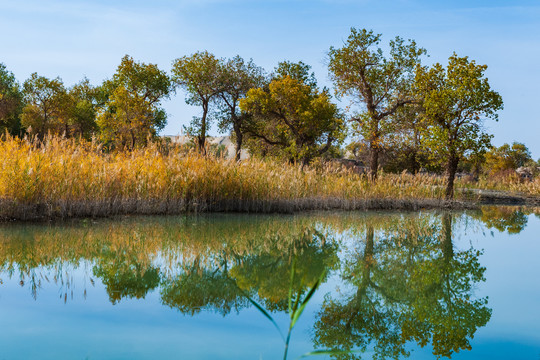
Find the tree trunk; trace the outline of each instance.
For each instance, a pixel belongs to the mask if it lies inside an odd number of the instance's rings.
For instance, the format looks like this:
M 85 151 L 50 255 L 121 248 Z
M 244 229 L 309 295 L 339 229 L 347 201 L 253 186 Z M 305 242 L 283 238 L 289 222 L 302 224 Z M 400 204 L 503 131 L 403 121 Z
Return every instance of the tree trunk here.
M 454 253 L 453 245 L 452 240 L 452 216 L 449 212 L 442 215 L 442 228 L 443 232 L 442 247 L 443 256 L 445 260 L 445 264 L 449 264 L 452 259 L 453 259 Z
M 37 138 L 41 141 L 43 141 L 45 137 L 46 123 L 47 125 L 48 119 L 47 113 L 45 110 L 44 114 L 44 118 L 39 131 L 38 129 Z
M 371 141 L 370 144 L 370 160 L 369 173 L 369 177 L 373 180 L 377 179 L 378 163 L 379 150 L 375 142 L 376 141 Z
M 419 172 L 420 166 L 418 159 L 417 151 L 418 150 L 414 149 L 411 154 L 410 157 L 410 163 L 411 173 L 415 175 Z
M 414 131 L 414 141 L 412 153 L 413 158 L 412 161 L 412 173 L 416 175 L 420 170 L 419 154 L 420 144 L 420 138 L 419 131 L 416 125 L 415 124 Z
M 134 150 L 136 141 L 135 135 L 133 130 L 130 130 L 131 138 L 131 146 L 130 150 Z
M 444 300 L 447 307 L 454 307 L 454 302 L 452 299 L 452 286 L 450 281 L 450 277 L 452 272 L 452 261 L 454 256 L 454 252 L 452 240 L 452 216 L 449 212 L 442 215 L 442 236 L 441 243 L 442 257 L 440 265 L 440 274 L 439 291 L 441 291 L 441 300 Z
M 345 329 L 350 330 L 352 322 L 358 317 L 362 315 L 362 304 L 367 293 L 367 291 L 371 281 L 371 273 L 374 263 L 374 230 L 373 226 L 369 225 L 366 230 L 366 240 L 363 258 L 361 263 L 362 267 L 359 271 L 361 271 L 361 281 L 356 290 L 356 294 L 354 300 L 354 306 L 353 311 L 350 312 L 350 316 L 345 325 Z
M 361 302 L 361 300 L 365 295 L 367 293 L 367 289 L 371 281 L 371 270 L 374 264 L 374 230 L 373 226 L 369 225 L 366 230 L 366 242 L 363 256 L 363 260 L 362 279 L 360 285 L 357 290 L 357 301 Z
M 200 153 L 204 155 L 206 154 L 205 142 L 205 138 L 206 136 L 202 134 L 199 134 L 197 137 L 197 148 L 199 152 Z
M 448 160 L 446 169 L 447 175 L 447 184 L 446 191 L 445 196 L 446 194 L 446 199 L 449 200 L 453 199 L 454 193 L 454 183 L 455 177 L 457 170 L 459 159 L 458 157 L 452 154 L 450 154 Z
M 302 163 L 301 170 L 303 171 L 305 167 L 309 165 L 310 161 L 310 159 L 306 156 L 301 159 Z
M 370 268 L 373 263 L 374 239 L 374 227 L 370 225 L 369 225 L 366 232 L 366 245 L 364 253 L 364 262 L 369 265 Z
M 473 171 L 473 180 L 477 182 L 479 179 L 480 174 L 481 170 L 481 162 L 478 160 L 476 160 L 474 164 Z
M 374 228 L 370 224 L 366 230 L 366 242 L 363 257 L 363 263 L 362 280 L 357 290 L 357 301 L 361 302 L 361 300 L 365 295 L 367 293 L 367 289 L 371 280 L 371 270 L 374 264 Z
M 235 125 L 234 128 L 235 135 L 236 139 L 235 150 L 235 159 L 237 162 L 240 161 L 242 144 L 243 139 L 243 135 L 241 131 L 240 127 Z
M 205 141 L 206 139 L 206 121 L 208 110 L 208 103 L 203 103 L 203 113 L 201 119 L 201 123 L 200 132 L 198 136 L 197 137 L 197 144 L 198 150 L 201 154 L 206 155 Z

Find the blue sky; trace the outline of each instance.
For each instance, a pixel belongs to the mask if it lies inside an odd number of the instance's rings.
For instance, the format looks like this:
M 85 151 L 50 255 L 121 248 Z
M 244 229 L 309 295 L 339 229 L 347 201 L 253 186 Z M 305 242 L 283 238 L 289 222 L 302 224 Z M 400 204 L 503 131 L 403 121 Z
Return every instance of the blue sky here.
M 489 66 L 487 75 L 493 88 L 502 95 L 505 107 L 498 123 L 489 122 L 485 125 L 494 136 L 493 143 L 498 146 L 505 142 L 522 141 L 530 148 L 535 159 L 540 158 L 540 116 L 535 106 L 540 100 L 538 88 L 540 81 L 540 1 L 457 1 L 397 0 L 393 1 L 353 0 L 232 0 L 122 1 L 0 0 L 0 32 L 2 36 L 0 60 L 22 82 L 33 72 L 50 77 L 60 76 L 68 86 L 87 76 L 95 85 L 112 75 L 124 54 L 129 54 L 139 61 L 156 63 L 168 72 L 173 59 L 201 50 L 207 50 L 219 57 L 244 56 L 270 71 L 280 60 L 303 61 L 312 65 L 320 84 L 330 86 L 325 61 L 326 54 L 330 46 L 340 46 L 352 27 L 372 29 L 383 34 L 384 43 L 395 36 L 414 39 L 431 54 L 425 62 L 445 62 L 454 51 Z M 164 104 L 170 118 L 164 134 L 177 134 L 199 110 L 184 104 L 184 94 L 180 91 Z

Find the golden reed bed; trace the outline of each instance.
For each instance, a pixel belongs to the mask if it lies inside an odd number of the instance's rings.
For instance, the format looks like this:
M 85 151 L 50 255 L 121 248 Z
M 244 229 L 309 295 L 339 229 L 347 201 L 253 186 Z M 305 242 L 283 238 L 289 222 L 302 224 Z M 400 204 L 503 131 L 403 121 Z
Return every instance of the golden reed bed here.
M 269 160 L 250 159 L 239 163 L 221 158 L 207 157 L 173 148 L 162 151 L 162 146 L 155 144 L 133 151 L 103 152 L 100 144 L 56 137 L 48 137 L 42 142 L 5 136 L 0 145 L 0 218 L 27 220 L 124 214 L 171 214 L 194 211 L 286 212 L 316 209 L 414 209 L 424 207 L 449 206 L 443 199 L 443 180 L 435 176 L 400 174 L 381 174 L 377 182 L 371 182 L 366 177 L 335 166 L 321 166 L 302 169 L 298 166 Z

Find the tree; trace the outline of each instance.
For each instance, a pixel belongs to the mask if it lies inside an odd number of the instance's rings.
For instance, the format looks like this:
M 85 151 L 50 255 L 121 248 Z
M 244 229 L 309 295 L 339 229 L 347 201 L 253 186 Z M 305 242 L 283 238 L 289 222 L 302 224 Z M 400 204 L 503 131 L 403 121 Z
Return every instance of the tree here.
M 22 111 L 21 122 L 28 132 L 37 135 L 41 140 L 49 132 L 59 134 L 66 133 L 69 115 L 67 110 L 68 96 L 62 80 L 58 77 L 54 79 L 50 79 L 33 73 L 30 78 L 25 81 L 23 85 L 24 91 L 24 99 L 26 104 Z
M 421 168 L 427 168 L 431 171 L 437 170 L 428 162 L 427 152 L 421 146 L 421 133 L 420 128 L 422 124 L 419 114 L 419 105 L 409 105 L 401 108 L 390 118 L 393 123 L 392 132 L 386 135 L 381 141 L 379 145 L 379 167 L 388 172 L 399 173 L 405 171 L 415 174 L 419 172 Z M 370 155 L 369 150 L 369 144 L 360 137 L 355 139 L 346 147 L 352 155 L 363 164 L 369 164 Z M 352 133 L 357 134 L 362 133 L 358 123 L 353 123 Z
M 12 134 L 19 134 L 21 125 L 20 122 L 20 116 L 23 106 L 23 95 L 19 85 L 16 80 L 13 74 L 7 70 L 4 64 L 0 62 L 0 128 L 3 133 L 6 130 Z
M 261 143 L 269 146 L 292 161 L 301 160 L 303 165 L 308 164 L 314 157 L 322 155 L 334 145 L 341 142 L 344 137 L 345 129 L 343 120 L 337 106 L 330 101 L 330 96 L 326 90 L 320 91 L 310 82 L 306 83 L 287 75 L 274 77 L 267 88 L 259 88 L 249 90 L 245 99 L 240 100 L 240 108 L 253 116 L 247 128 L 249 135 Z
M 529 150 L 523 143 L 514 142 L 511 146 L 508 144 L 504 144 L 499 147 L 493 147 L 485 154 L 486 166 L 489 172 L 493 174 L 510 170 L 515 170 L 520 167 L 524 166 L 528 163 L 533 161 Z
M 178 310 L 184 314 L 194 315 L 204 310 L 211 310 L 224 316 L 230 313 L 232 309 L 238 310 L 248 305 L 248 301 L 233 279 L 230 278 L 226 268 L 210 269 L 202 266 L 196 262 L 185 271 L 170 279 L 163 279 L 161 286 L 161 300 L 163 304 Z
M 484 75 L 487 65 L 477 65 L 474 60 L 469 62 L 468 57 L 459 57 L 454 53 L 449 59 L 447 69 L 438 63 L 430 67 L 418 67 L 415 82 L 416 93 L 422 100 L 423 111 L 422 115 L 425 122 L 424 133 L 424 143 L 434 157 L 446 163 L 447 182 L 446 193 L 447 200 L 453 198 L 454 190 L 454 180 L 460 159 L 471 153 L 481 153 L 489 147 L 491 136 L 483 131 L 482 125 L 484 119 L 498 119 L 497 111 L 503 108 L 502 98 L 497 92 L 493 91 Z
M 264 73 L 263 69 L 255 65 L 252 60 L 246 62 L 239 55 L 227 61 L 221 61 L 220 72 L 221 83 L 217 85 L 222 89 L 218 94 L 217 102 L 218 104 L 218 115 L 219 121 L 218 126 L 222 131 L 233 130 L 235 141 L 235 159 L 240 161 L 240 156 L 245 129 L 245 124 L 249 114 L 245 112 L 241 111 L 239 104 L 240 99 L 244 98 L 250 89 L 262 86 L 264 79 Z
M 131 150 L 137 146 L 145 144 L 147 137 L 155 134 L 155 128 L 153 128 L 153 109 L 148 103 L 133 95 L 124 86 L 119 86 L 109 97 L 107 104 L 108 108 L 115 110 L 109 111 L 102 111 L 99 116 L 97 121 L 101 131 L 101 136 L 104 141 L 117 144 L 117 146 L 126 147 Z
M 85 78 L 67 91 L 71 101 L 70 116 L 70 131 L 72 136 L 79 136 L 88 139 L 99 129 L 96 122 L 98 107 L 98 96 L 100 89 L 92 86 L 87 78 Z
M 50 79 L 40 76 L 34 73 L 24 84 L 26 106 L 22 109 L 21 121 L 31 134 L 35 134 L 42 139 L 46 133 L 50 132 L 57 135 L 72 136 L 80 135 L 88 139 L 97 128 L 95 121 L 97 111 L 96 104 L 97 89 L 91 86 L 87 78 L 67 90 L 60 78 Z
M 201 153 L 205 153 L 205 145 L 206 135 L 210 126 L 209 117 L 210 105 L 222 91 L 220 73 L 220 60 L 207 51 L 203 51 L 174 60 L 172 67 L 173 80 L 176 84 L 187 92 L 186 103 L 190 105 L 202 106 L 202 116 L 193 118 L 190 127 L 190 133 L 197 133 L 197 145 Z
M 389 297 L 383 284 L 378 283 L 378 270 L 378 255 L 380 244 L 374 240 L 374 227 L 367 224 L 365 242 L 358 238 L 356 243 L 365 243 L 363 251 L 356 253 L 354 257 L 345 261 L 342 278 L 352 292 L 339 298 L 326 297 L 314 325 L 314 336 L 313 340 L 316 347 L 330 348 L 344 352 L 335 358 L 339 359 L 358 359 L 362 357 L 346 353 L 354 348 L 364 352 L 372 345 L 374 354 L 372 359 L 396 359 L 407 354 L 401 341 L 399 330 L 400 313 L 393 304 L 397 301 Z
M 97 122 L 104 140 L 110 142 L 133 149 L 136 145 L 144 145 L 150 136 L 154 136 L 166 125 L 166 113 L 160 106 L 163 99 L 168 97 L 172 90 L 171 81 L 165 71 L 160 70 L 155 64 L 148 64 L 136 62 L 127 55 L 122 58 L 121 63 L 118 67 L 116 72 L 111 79 L 104 82 L 102 88 L 104 103 L 99 112 Z
M 261 248 L 251 253 L 236 257 L 236 261 L 230 271 L 230 276 L 243 291 L 249 294 L 257 294 L 260 303 L 269 311 L 285 311 L 288 307 L 288 301 L 291 296 L 293 302 L 305 295 L 323 273 L 325 280 L 329 271 L 337 268 L 339 259 L 337 255 L 338 247 L 331 236 L 312 227 L 308 226 L 298 233 L 274 234 L 274 241 L 267 247 Z M 268 276 L 269 272 L 273 276 Z
M 426 53 L 424 49 L 418 48 L 415 42 L 410 39 L 407 44 L 402 38 L 397 37 L 389 43 L 389 57 L 384 57 L 382 49 L 378 47 L 382 35 L 365 29 L 359 30 L 352 28 L 351 33 L 342 48 L 331 47 L 329 51 L 329 68 L 330 76 L 336 87 L 336 95 L 341 96 L 350 96 L 353 102 L 361 107 L 360 111 L 354 115 L 351 120 L 359 125 L 360 135 L 365 139 L 369 146 L 370 158 L 369 164 L 371 177 L 376 178 L 381 144 L 385 136 L 393 131 L 392 117 L 398 109 L 415 102 L 410 86 L 414 77 L 414 70 L 420 62 L 420 57 Z

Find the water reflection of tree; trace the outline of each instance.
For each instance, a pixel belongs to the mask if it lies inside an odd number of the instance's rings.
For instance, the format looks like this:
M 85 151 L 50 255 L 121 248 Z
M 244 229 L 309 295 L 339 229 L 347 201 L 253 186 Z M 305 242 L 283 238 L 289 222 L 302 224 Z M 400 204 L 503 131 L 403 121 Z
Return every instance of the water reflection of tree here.
M 162 280 L 161 289 L 161 297 L 163 304 L 176 309 L 185 314 L 193 315 L 203 310 L 212 310 L 225 316 L 233 309 L 237 311 L 247 304 L 247 299 L 244 298 L 239 288 L 229 278 L 226 255 L 222 253 L 221 260 L 215 259 L 217 261 L 213 267 L 209 267 L 202 265 L 199 256 L 191 263 L 183 266 L 184 270 L 179 274 L 173 277 L 166 277 Z
M 207 276 L 202 279 L 196 280 L 197 275 L 207 270 L 214 278 L 220 274 L 215 272 L 215 264 L 220 263 L 219 254 L 235 254 L 237 263 L 239 258 L 247 254 L 263 253 L 273 247 L 275 252 L 289 247 L 294 235 L 302 232 L 305 227 L 326 227 L 318 217 L 240 216 L 210 216 L 197 218 L 149 217 L 102 220 L 95 224 L 85 221 L 47 225 L 31 224 L 12 225 L 0 227 L 0 286 L 2 276 L 10 278 L 17 277 L 22 286 L 29 287 L 34 299 L 44 282 L 53 282 L 59 285 L 65 301 L 73 291 L 72 272 L 82 265 L 94 264 L 93 274 L 101 278 L 106 287 L 112 302 L 117 302 L 123 297 L 143 298 L 148 290 L 155 288 L 157 275 L 167 281 L 178 273 L 178 268 L 186 268 L 196 263 L 194 259 L 199 259 L 199 270 L 190 272 L 191 276 L 190 283 L 209 280 Z M 82 289 L 86 295 L 86 282 L 93 284 L 92 274 L 85 271 L 85 283 Z M 332 216 L 333 221 L 339 221 L 339 217 Z M 214 285 L 222 279 L 213 279 Z
M 365 240 L 358 252 L 346 260 L 343 271 L 344 280 L 353 290 L 349 295 L 336 298 L 327 297 L 315 323 L 314 342 L 319 346 L 340 349 L 359 348 L 365 350 L 372 348 L 376 358 L 396 358 L 407 354 L 406 343 L 411 340 L 422 346 L 432 343 L 434 355 L 450 357 L 454 352 L 470 348 L 469 342 L 478 328 L 485 325 L 489 320 L 491 313 L 485 298 L 473 299 L 473 286 L 484 280 L 483 275 L 485 270 L 478 262 L 479 252 L 475 250 L 455 251 L 452 242 L 452 216 L 446 213 L 438 223 L 403 222 L 397 227 L 384 229 L 376 240 L 373 227 L 367 226 Z M 342 355 L 341 358 L 354 358 L 358 355 Z
M 101 256 L 97 258 L 96 264 L 93 268 L 93 274 L 101 279 L 109 296 L 111 303 L 115 304 L 123 298 L 135 298 L 139 299 L 144 298 L 149 291 L 158 287 L 160 282 L 160 272 L 159 268 L 149 264 L 140 261 L 136 255 L 128 252 L 107 250 L 102 251 Z
M 330 239 L 328 234 L 324 234 L 311 226 L 298 234 L 291 234 L 293 241 L 287 241 L 290 245 L 285 249 L 276 246 L 261 253 L 251 254 L 242 258 L 242 260 L 231 269 L 231 276 L 236 282 L 239 287 L 249 294 L 256 294 L 268 310 L 275 311 L 285 311 L 288 306 L 289 294 L 293 302 L 304 295 L 307 290 L 320 278 L 322 273 L 336 267 L 339 260 L 337 256 L 337 244 Z
M 307 228 L 300 232 L 274 237 L 259 248 L 253 248 L 249 254 L 240 255 L 232 247 L 218 254 L 219 259 L 207 263 L 220 264 L 209 268 L 202 266 L 200 260 L 196 259 L 193 264 L 176 276 L 162 281 L 162 299 L 164 304 L 177 309 L 186 314 L 193 314 L 203 310 L 210 310 L 225 315 L 233 309 L 237 310 L 249 304 L 246 295 L 259 298 L 268 310 L 280 311 L 287 308 L 291 275 L 292 262 L 296 261 L 292 290 L 294 298 L 302 296 L 307 289 L 315 283 L 325 269 L 334 267 L 338 260 L 336 253 L 337 247 L 335 243 L 329 242 L 326 236 L 313 228 Z
M 521 232 L 526 227 L 528 220 L 528 215 L 532 213 L 534 209 L 511 206 L 484 206 L 477 212 L 471 213 L 471 216 L 479 220 L 489 228 L 494 228 L 501 232 L 507 232 L 510 234 L 516 234 Z

